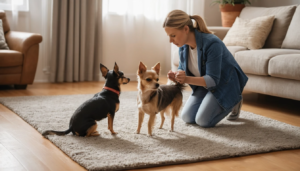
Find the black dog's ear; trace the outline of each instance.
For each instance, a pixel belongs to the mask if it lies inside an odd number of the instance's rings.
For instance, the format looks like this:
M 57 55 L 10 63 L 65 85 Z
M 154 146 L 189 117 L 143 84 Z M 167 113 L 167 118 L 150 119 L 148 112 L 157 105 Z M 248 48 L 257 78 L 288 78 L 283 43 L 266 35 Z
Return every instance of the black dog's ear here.
M 100 63 L 100 70 L 101 72 L 103 77 L 106 78 L 108 71 L 109 71 L 108 68 Z
M 119 77 L 119 68 L 116 62 L 115 61 L 114 69 L 114 73 L 118 75 Z

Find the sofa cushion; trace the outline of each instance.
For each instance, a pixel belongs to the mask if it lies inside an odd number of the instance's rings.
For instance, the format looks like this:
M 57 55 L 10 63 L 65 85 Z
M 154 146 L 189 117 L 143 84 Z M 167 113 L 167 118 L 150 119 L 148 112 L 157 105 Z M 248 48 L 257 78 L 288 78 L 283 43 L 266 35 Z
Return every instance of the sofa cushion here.
M 22 53 L 18 52 L 19 51 L 9 50 L 0 50 L 0 67 L 7 67 L 18 66 L 23 65 L 23 57 Z
M 242 46 L 227 46 L 227 48 L 231 53 L 234 57 L 235 55 L 235 53 L 239 51 L 247 50 L 247 48 Z
M 293 49 L 300 49 L 300 30 L 299 32 L 300 26 L 300 6 L 298 6 L 295 12 L 291 22 L 284 40 L 282 46 L 282 48 Z
M 272 29 L 265 43 L 264 48 L 281 48 L 281 46 L 286 34 L 291 21 L 296 8 L 296 6 L 292 6 L 274 7 L 270 8 L 260 7 L 246 7 L 241 11 L 240 18 L 247 19 L 252 19 L 260 16 L 275 15 L 275 18 Z
M 237 17 L 234 23 L 231 28 L 228 32 L 223 41 L 226 46 L 243 46 L 248 48 L 249 49 L 259 49 L 263 47 L 272 27 L 274 19 L 274 15 L 270 15 L 272 16 L 264 16 L 255 18 L 250 20 Z
M 289 79 L 300 80 L 300 54 L 283 54 L 285 55 L 280 55 L 276 56 L 271 59 L 270 58 L 268 70 L 269 75 L 273 76 L 274 77 L 285 78 Z
M 239 51 L 235 54 L 235 58 L 238 63 L 242 69 L 246 74 L 265 75 L 269 75 L 268 72 L 269 60 L 274 57 L 279 55 L 294 54 L 300 54 L 300 50 L 280 49 L 260 49 L 258 50 Z

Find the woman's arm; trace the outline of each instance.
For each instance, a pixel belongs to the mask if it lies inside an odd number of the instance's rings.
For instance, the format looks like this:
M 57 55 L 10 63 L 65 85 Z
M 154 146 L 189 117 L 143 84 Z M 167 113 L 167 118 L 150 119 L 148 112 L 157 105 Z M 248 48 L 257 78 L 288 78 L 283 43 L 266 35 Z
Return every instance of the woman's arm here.
M 219 82 L 221 78 L 221 70 L 222 62 L 223 48 L 222 43 L 218 42 L 215 42 L 208 47 L 207 52 L 206 71 L 206 75 L 210 76 L 214 81 L 216 85 L 220 83 Z
M 193 85 L 206 87 L 207 86 L 205 81 L 204 77 L 196 77 L 186 76 L 184 83 L 190 84 Z
M 207 86 L 204 77 L 198 77 L 186 76 L 186 73 L 185 72 L 181 70 L 182 71 L 177 71 L 177 74 L 176 72 L 175 77 L 176 81 L 182 84 L 185 83 L 193 85 L 206 87 Z

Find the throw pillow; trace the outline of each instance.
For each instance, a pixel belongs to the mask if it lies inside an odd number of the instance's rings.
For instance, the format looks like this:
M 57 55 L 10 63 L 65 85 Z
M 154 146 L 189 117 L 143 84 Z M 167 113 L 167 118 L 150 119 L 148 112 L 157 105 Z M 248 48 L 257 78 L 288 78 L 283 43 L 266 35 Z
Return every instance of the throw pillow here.
M 9 49 L 6 43 L 5 37 L 4 34 L 2 21 L 0 18 L 0 49 Z
M 243 46 L 248 48 L 249 49 L 259 49 L 263 47 L 268 36 L 272 28 L 273 23 L 275 16 L 271 15 L 273 16 L 264 16 L 255 18 L 250 20 L 237 17 L 233 25 L 228 32 L 223 41 L 224 42 L 226 46 Z
M 300 26 L 300 6 L 298 6 L 295 12 L 291 22 L 289 26 L 288 30 L 282 45 L 282 48 L 291 49 L 300 49 L 300 34 L 299 30 Z
M 273 25 L 268 37 L 265 42 L 265 44 L 263 48 L 280 48 L 284 39 L 289 26 L 296 8 L 296 4 L 291 6 L 270 7 L 247 7 L 243 8 L 239 17 L 243 19 L 252 19 L 263 16 L 267 16 L 274 15 L 275 17 Z

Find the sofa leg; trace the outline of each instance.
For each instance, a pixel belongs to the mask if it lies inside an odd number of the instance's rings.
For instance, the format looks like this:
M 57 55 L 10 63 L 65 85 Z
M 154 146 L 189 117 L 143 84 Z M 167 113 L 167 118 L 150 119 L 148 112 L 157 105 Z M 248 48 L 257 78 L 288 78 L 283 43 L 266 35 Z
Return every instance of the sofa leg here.
M 14 85 L 14 88 L 17 89 L 26 89 L 27 88 L 27 84 L 23 85 Z

